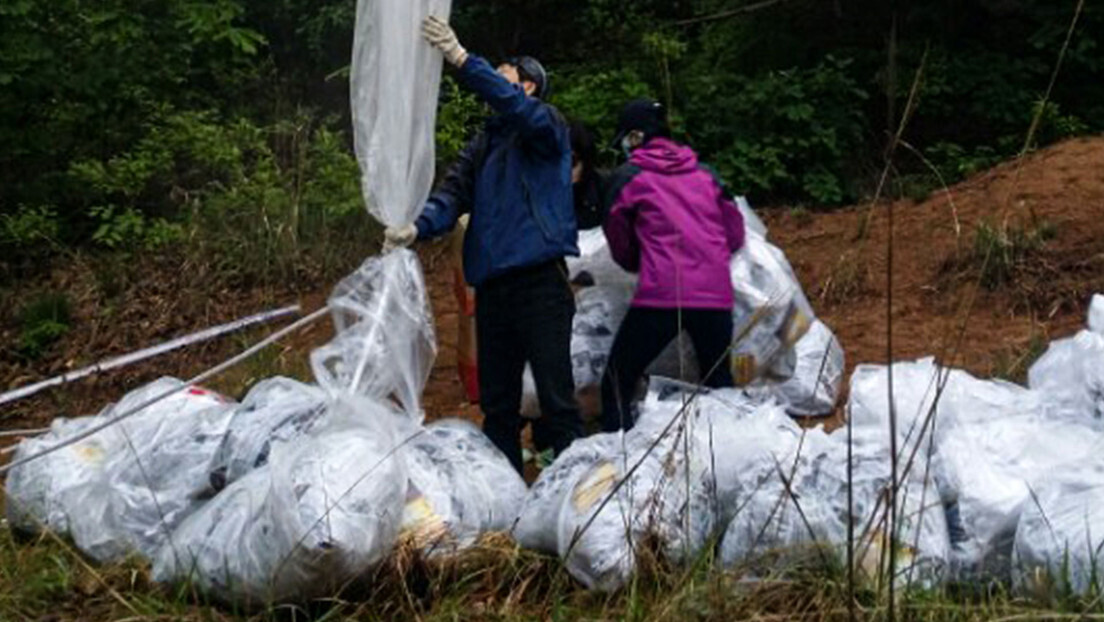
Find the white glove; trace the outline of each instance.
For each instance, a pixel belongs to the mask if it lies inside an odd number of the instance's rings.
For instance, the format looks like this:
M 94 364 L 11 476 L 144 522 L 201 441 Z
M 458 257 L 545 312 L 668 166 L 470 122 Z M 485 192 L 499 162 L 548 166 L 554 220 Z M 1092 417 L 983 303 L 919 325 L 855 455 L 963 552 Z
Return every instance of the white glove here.
M 416 226 L 412 224 L 399 227 L 388 227 L 384 233 L 384 241 L 382 250 L 384 254 L 388 253 L 396 249 L 410 247 L 416 240 L 418 234 L 418 230 Z
M 448 62 L 457 67 L 463 66 L 468 57 L 468 53 L 461 45 L 454 31 L 446 21 L 431 15 L 424 20 L 422 27 L 423 35 L 429 44 L 441 51 Z

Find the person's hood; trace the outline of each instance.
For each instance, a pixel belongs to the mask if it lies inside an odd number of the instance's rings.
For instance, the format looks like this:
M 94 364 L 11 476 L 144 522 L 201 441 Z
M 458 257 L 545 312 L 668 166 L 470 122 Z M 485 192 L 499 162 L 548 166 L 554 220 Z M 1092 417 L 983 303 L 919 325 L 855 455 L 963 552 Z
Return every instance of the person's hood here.
M 666 138 L 657 137 L 631 152 L 630 163 L 644 170 L 665 174 L 678 174 L 692 171 L 698 169 L 698 158 L 696 153 L 690 148 L 676 143 Z

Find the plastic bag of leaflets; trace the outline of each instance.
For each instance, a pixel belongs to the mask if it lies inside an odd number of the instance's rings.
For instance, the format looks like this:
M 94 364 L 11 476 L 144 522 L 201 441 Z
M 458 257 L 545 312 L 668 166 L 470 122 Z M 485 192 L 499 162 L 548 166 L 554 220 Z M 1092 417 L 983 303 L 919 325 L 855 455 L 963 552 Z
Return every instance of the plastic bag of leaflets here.
M 1049 475 L 1032 487 L 1034 495 L 1023 511 L 1015 536 L 1012 567 L 1014 584 L 1021 592 L 1046 598 L 1056 593 L 1088 595 L 1104 590 L 1104 564 L 1100 552 L 1104 546 L 1104 465 L 1099 448 L 1092 456 L 1066 470 Z
M 919 468 L 910 469 L 902 478 L 898 494 L 898 525 L 894 539 L 888 536 L 890 451 L 881 434 L 856 434 L 852 446 L 853 507 L 848 506 L 848 448 L 845 434 L 826 435 L 821 429 L 803 431 L 782 412 L 769 412 L 741 422 L 726 440 L 726 450 L 717 465 L 717 481 L 729 481 L 734 494 L 727 495 L 723 513 L 727 522 L 720 548 L 721 563 L 763 576 L 785 574 L 795 568 L 813 566 L 839 567 L 846 558 L 848 520 L 853 523 L 856 565 L 872 579 L 881 578 L 886 549 L 892 541 L 898 552 L 894 581 L 900 585 L 932 586 L 944 580 L 950 549 L 943 509 L 931 478 Z
M 944 506 L 952 546 L 951 575 L 958 580 L 1009 580 L 1013 540 L 1023 510 L 1031 504 L 1032 484 L 1049 473 L 1069 467 L 1090 456 L 1099 435 L 1093 431 L 1088 413 L 1079 422 L 1056 415 L 1048 407 L 1048 396 L 1004 381 L 982 381 L 962 371 L 941 368 L 932 359 L 894 364 L 894 389 L 900 444 L 908 451 L 922 455 L 926 445 L 930 450 L 930 466 Z M 880 366 L 861 366 L 852 377 L 850 411 L 854 428 L 888 431 L 887 368 Z
M 131 392 L 95 417 L 55 420 L 48 435 L 22 441 L 12 461 L 17 462 L 121 415 L 163 394 L 183 388 L 121 422 L 65 448 L 12 469 L 6 481 L 8 519 L 15 529 L 33 534 L 44 528 L 71 537 L 81 551 L 100 562 L 118 561 L 134 553 L 153 556 L 170 532 L 212 494 L 208 477 L 216 450 L 232 416 L 234 404 L 220 395 L 195 387 L 185 387 L 178 379 L 164 378 Z
M 1029 387 L 1047 396 L 1047 402 L 1055 417 L 1077 421 L 1085 421 L 1087 415 L 1098 428 L 1104 429 L 1104 296 L 1097 295 L 1091 304 L 1088 321 L 1090 329 L 1082 331 L 1072 338 L 1052 342 L 1046 352 L 1028 371 Z
M 655 545 L 667 558 L 677 562 L 691 559 L 706 544 L 716 525 L 716 501 L 708 474 L 708 460 L 695 441 L 693 429 L 694 417 L 683 417 L 679 401 L 660 401 L 652 394 L 642 416 L 631 432 L 601 434 L 577 441 L 543 472 L 527 496 L 513 534 L 523 547 L 558 553 L 570 573 L 590 589 L 613 591 L 624 585 L 633 574 L 644 546 Z
M 837 339 L 816 317 L 783 253 L 766 240 L 766 228 L 742 197 L 736 201 L 744 216 L 747 229 L 746 247 L 733 257 L 731 271 L 736 297 L 732 365 L 736 381 L 762 399 L 773 397 L 785 403 L 791 414 L 807 416 L 829 414 L 835 406 L 844 371 L 844 353 Z M 571 280 L 582 287 L 577 294 L 577 312 L 573 329 L 572 354 L 576 387 L 582 392 L 599 385 L 616 331 L 627 312 L 635 285 L 635 277 L 621 270 L 612 260 L 603 233 L 598 229 L 580 232 L 580 257 L 567 260 Z M 679 340 L 658 359 L 648 373 L 692 381 L 699 375 L 689 340 Z M 526 395 L 530 410 L 535 409 L 535 396 Z

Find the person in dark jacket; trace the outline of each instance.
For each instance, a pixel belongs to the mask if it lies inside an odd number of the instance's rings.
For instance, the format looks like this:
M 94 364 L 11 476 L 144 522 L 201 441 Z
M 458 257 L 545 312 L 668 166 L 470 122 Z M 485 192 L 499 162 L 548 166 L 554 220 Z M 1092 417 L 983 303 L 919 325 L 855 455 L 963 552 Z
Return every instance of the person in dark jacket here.
M 603 427 L 605 431 L 628 430 L 634 423 L 631 405 L 637 383 L 653 360 L 685 329 L 693 343 L 706 387 L 732 386 L 727 354 L 732 340 L 734 295 L 729 268 L 731 256 L 743 246 L 745 234 L 743 218 L 714 173 L 700 164 L 694 150 L 672 141 L 664 107 L 654 100 L 634 100 L 625 107 L 620 119 L 616 141 L 630 154 L 629 161 L 610 177 L 607 197 L 611 205 L 603 227 L 613 259 L 623 268 L 640 276 L 631 307 L 616 335 L 602 383 Z
M 431 15 L 423 25 L 423 34 L 459 71 L 459 81 L 487 102 L 496 114 L 487 120 L 482 131 L 466 146 L 414 225 L 385 231 L 385 247 L 407 246 L 415 241 L 435 238 L 452 230 L 461 214 L 471 214 L 463 249 L 464 277 L 476 290 L 476 323 L 480 396 L 485 432 L 520 472 L 523 464 L 520 444 L 522 377 L 527 361 L 532 368 L 541 407 L 544 431 L 557 455 L 583 433 L 576 399 L 569 348 L 575 305 L 563 258 L 578 254 L 571 179 L 571 151 L 567 123 L 557 110 L 540 98 L 548 90 L 548 77 L 539 62 L 529 57 L 514 58 L 495 69 L 484 59 L 467 53 L 448 24 Z
M 570 132 L 573 163 L 572 170 L 573 192 L 577 225 L 580 230 L 587 230 L 601 226 L 604 214 L 601 191 L 603 179 L 598 169 L 598 150 L 593 133 L 581 122 L 575 121 L 570 124 Z

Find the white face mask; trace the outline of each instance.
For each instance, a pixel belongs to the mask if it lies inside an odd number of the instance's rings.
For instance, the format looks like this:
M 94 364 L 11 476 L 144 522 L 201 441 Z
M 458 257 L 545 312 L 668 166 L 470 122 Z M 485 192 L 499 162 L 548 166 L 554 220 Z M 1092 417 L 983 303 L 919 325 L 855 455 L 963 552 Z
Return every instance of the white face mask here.
M 622 137 L 621 147 L 626 157 L 631 157 L 632 152 L 634 148 L 629 136 Z

